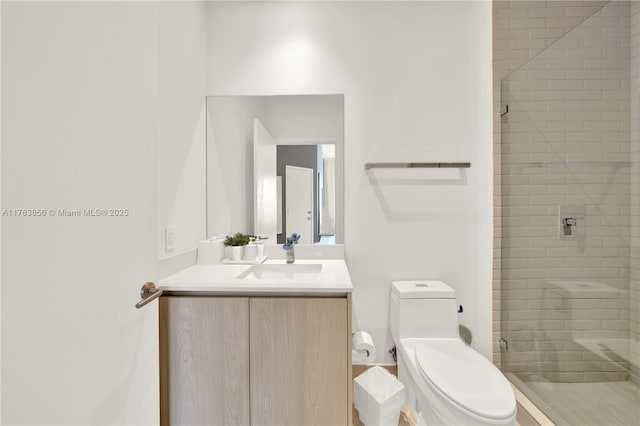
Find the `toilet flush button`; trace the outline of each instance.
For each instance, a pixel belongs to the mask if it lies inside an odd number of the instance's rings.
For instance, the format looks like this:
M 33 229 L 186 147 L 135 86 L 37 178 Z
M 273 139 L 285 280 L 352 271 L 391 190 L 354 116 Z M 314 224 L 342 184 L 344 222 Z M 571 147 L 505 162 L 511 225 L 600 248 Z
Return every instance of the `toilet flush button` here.
M 416 283 L 415 286 L 418 287 L 429 287 L 428 284 L 422 283 Z

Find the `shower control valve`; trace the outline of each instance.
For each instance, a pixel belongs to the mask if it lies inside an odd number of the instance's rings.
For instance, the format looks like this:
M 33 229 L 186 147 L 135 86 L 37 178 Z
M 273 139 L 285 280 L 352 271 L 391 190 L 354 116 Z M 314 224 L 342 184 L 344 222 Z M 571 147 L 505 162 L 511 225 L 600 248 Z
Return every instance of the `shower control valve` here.
M 567 217 L 561 219 L 563 234 L 565 236 L 572 236 L 574 228 L 577 226 L 577 219 L 574 217 Z

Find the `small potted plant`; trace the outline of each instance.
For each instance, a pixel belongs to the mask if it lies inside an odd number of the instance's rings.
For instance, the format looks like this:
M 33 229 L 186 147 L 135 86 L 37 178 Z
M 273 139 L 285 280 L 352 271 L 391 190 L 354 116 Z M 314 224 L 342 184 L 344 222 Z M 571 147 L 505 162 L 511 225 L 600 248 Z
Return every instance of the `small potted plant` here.
M 244 247 L 250 242 L 250 237 L 239 232 L 233 235 L 229 235 L 225 238 L 224 245 L 226 247 L 230 247 L 231 260 L 237 261 L 242 260 L 243 256 Z

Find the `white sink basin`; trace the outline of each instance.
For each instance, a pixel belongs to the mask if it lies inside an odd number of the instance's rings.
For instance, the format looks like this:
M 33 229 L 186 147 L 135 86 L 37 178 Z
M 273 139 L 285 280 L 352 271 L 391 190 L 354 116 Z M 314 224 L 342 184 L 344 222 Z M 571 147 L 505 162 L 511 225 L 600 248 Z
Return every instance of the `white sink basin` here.
M 238 276 L 237 279 L 252 280 L 297 280 L 306 281 L 315 279 L 319 276 L 322 269 L 322 264 L 262 264 L 252 266 Z
M 340 293 L 350 293 L 353 288 L 345 261 L 341 259 L 300 258 L 293 264 L 286 264 L 284 259 L 273 259 L 259 265 L 235 265 L 225 264 L 203 265 L 194 265 L 173 275 L 160 280 L 159 286 L 163 291 L 185 293 L 190 291 L 214 295 L 247 293 L 256 294 L 260 293 L 271 294 L 296 294 L 307 293 L 317 295 L 323 293 L 333 294 Z

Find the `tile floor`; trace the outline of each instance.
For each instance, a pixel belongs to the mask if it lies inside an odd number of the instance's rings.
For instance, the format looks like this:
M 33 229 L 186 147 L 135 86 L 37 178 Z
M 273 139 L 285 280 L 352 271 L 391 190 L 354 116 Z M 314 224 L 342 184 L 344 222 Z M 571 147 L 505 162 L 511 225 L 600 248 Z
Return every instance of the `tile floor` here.
M 623 382 L 569 383 L 531 382 L 525 383 L 534 392 L 555 412 L 555 416 L 546 413 L 559 425 L 565 424 L 572 425 L 596 426 L 609 425 L 640 425 L 640 387 L 628 381 Z

